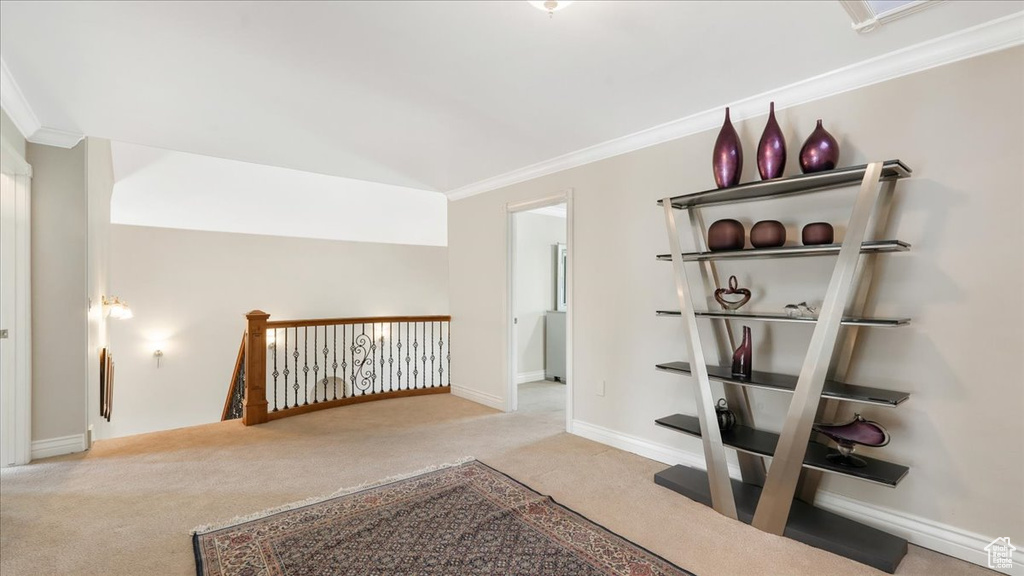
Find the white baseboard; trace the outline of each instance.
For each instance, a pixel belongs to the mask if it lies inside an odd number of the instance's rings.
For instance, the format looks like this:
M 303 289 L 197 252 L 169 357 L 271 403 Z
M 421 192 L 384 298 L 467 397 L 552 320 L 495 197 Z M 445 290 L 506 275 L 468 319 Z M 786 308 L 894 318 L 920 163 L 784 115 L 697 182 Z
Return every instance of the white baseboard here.
M 31 446 L 31 461 L 39 459 L 68 454 L 85 451 L 86 449 L 86 441 L 85 434 L 77 434 L 68 436 L 32 441 Z
M 545 380 L 545 371 L 543 370 L 536 371 L 519 373 L 516 376 L 516 381 L 517 385 L 521 384 Z
M 986 536 L 893 509 L 859 501 L 832 492 L 820 491 L 814 501 L 816 506 L 906 539 L 913 544 L 987 568 L 987 554 L 983 548 L 997 537 Z M 582 421 L 573 419 L 570 432 L 576 435 L 670 465 L 680 464 L 704 470 L 707 466 L 703 455 L 658 443 Z M 1004 572 L 1015 576 L 1024 576 L 1024 563 L 1015 558 L 1012 571 Z M 738 466 L 730 462 L 729 467 L 731 477 L 740 479 L 740 472 Z
M 503 398 L 493 395 L 454 385 L 451 385 L 451 394 L 501 411 L 505 411 L 505 402 Z

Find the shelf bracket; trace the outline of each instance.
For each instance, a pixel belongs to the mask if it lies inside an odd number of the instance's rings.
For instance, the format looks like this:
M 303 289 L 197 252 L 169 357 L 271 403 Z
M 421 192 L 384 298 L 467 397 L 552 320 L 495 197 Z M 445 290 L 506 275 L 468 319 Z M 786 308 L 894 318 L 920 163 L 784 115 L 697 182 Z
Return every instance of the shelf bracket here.
M 662 201 L 672 258 L 675 285 L 687 339 L 687 352 L 690 359 L 692 372 L 697 381 L 696 410 L 700 426 L 713 509 L 729 518 L 738 519 L 737 509 L 729 475 L 725 449 L 717 423 L 715 405 L 703 350 L 701 343 L 689 285 L 685 270 L 673 206 L 669 197 Z
M 760 530 L 779 535 L 784 533 L 795 494 L 810 436 L 846 306 L 853 291 L 855 275 L 868 223 L 880 194 L 882 163 L 876 162 L 867 165 L 830 281 L 787 414 L 761 496 L 751 524 Z
M 731 322 L 725 319 L 712 319 L 711 324 L 714 332 L 718 350 L 715 365 L 728 365 L 733 351 L 736 347 L 735 336 L 733 332 Z M 724 396 L 730 409 L 736 413 L 739 422 L 751 427 L 756 427 L 746 388 L 727 385 L 723 387 Z M 765 483 L 766 470 L 763 458 L 749 453 L 737 451 L 736 456 L 740 469 L 742 481 L 747 484 L 761 486 Z M 704 240 L 707 236 L 707 231 L 701 208 L 693 207 L 687 210 L 694 242 L 694 248 L 698 251 L 705 251 Z M 714 260 L 706 260 L 699 264 L 705 299 L 709 301 L 708 291 L 723 287 Z

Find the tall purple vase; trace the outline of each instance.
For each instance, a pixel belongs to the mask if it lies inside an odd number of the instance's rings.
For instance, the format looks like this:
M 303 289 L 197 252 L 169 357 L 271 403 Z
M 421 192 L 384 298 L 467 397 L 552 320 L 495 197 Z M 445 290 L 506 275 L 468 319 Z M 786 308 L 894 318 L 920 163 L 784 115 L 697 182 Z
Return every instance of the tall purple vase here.
M 769 118 L 761 137 L 757 151 L 757 166 L 760 177 L 765 180 L 781 177 L 784 171 L 787 157 L 785 138 L 776 118 L 774 108 L 774 102 L 771 101 Z
M 820 118 L 815 129 L 806 140 L 800 152 L 800 165 L 803 173 L 810 173 L 831 170 L 838 166 L 839 154 L 839 145 L 835 138 L 823 128 Z
M 733 358 L 731 371 L 733 377 L 748 380 L 752 377 L 752 345 L 751 332 L 749 326 L 743 326 L 743 338 L 739 347 L 735 350 Z
M 713 169 L 715 181 L 718 188 L 724 188 L 737 185 L 740 181 L 743 159 L 741 144 L 739 136 L 731 123 L 729 109 L 727 106 L 724 123 L 715 143 L 713 154 Z

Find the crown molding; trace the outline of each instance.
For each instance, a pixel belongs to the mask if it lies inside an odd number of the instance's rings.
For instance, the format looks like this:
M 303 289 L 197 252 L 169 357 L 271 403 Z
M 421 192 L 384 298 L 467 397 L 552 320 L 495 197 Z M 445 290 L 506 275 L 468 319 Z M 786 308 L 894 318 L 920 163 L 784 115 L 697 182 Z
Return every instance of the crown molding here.
M 84 134 L 44 127 L 38 119 L 4 61 L 0 57 L 0 105 L 25 139 L 30 142 L 41 144 L 66 148 L 72 148 L 84 138 Z
M 1011 15 L 851 65 L 766 92 L 720 106 L 619 138 L 608 141 L 448 191 L 445 196 L 454 201 L 630 152 L 719 127 L 722 107 L 730 106 L 732 122 L 763 115 L 770 101 L 774 101 L 777 109 L 788 108 L 947 64 L 1024 44 L 1024 11 Z

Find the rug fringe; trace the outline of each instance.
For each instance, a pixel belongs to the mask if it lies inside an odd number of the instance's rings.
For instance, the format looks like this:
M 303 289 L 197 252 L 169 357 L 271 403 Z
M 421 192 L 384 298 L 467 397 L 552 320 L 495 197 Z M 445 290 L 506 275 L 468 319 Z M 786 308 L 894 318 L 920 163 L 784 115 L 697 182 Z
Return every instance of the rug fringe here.
M 379 480 L 365 482 L 356 486 L 340 489 L 331 494 L 324 496 L 317 496 L 275 507 L 251 514 L 238 516 L 222 522 L 197 526 L 190 531 L 190 535 L 199 535 L 291 510 L 314 504 L 356 492 L 385 485 L 442 469 L 458 466 L 476 460 L 471 455 L 451 462 L 430 466 L 416 471 L 392 476 Z

